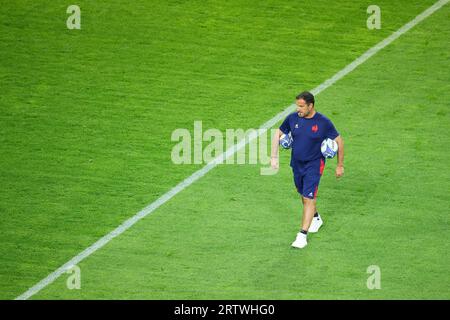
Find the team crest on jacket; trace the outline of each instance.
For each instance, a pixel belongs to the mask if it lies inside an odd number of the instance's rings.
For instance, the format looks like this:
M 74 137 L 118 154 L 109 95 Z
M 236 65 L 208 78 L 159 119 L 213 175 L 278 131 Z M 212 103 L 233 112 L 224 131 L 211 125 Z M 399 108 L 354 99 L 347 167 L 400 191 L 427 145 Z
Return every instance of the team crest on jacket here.
M 311 129 L 313 132 L 317 132 L 318 130 L 318 125 L 316 124 L 314 125 L 313 125 Z

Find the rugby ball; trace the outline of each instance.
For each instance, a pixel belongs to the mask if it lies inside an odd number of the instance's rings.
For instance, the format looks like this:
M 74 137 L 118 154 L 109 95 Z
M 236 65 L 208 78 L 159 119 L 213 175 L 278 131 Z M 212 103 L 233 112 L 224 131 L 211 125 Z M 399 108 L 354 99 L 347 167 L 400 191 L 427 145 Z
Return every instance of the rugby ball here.
M 290 132 L 287 134 L 283 134 L 280 136 L 280 140 L 279 142 L 281 146 L 285 149 L 287 149 L 291 148 L 293 140 Z
M 327 158 L 333 158 L 337 154 L 338 148 L 337 142 L 331 139 L 327 138 L 321 143 L 321 151 L 324 157 Z

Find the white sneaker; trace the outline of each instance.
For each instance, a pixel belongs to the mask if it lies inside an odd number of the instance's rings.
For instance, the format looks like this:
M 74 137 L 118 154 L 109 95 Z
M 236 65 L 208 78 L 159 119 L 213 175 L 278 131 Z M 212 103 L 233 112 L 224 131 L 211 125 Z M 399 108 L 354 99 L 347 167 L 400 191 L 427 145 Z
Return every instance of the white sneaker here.
M 300 232 L 297 235 L 296 239 L 291 245 L 292 247 L 299 248 L 304 248 L 307 244 L 307 235 L 304 234 Z
M 314 233 L 318 232 L 320 227 L 322 226 L 323 222 L 323 221 L 320 216 L 319 214 L 318 217 L 313 217 L 312 223 L 311 224 L 307 232 Z

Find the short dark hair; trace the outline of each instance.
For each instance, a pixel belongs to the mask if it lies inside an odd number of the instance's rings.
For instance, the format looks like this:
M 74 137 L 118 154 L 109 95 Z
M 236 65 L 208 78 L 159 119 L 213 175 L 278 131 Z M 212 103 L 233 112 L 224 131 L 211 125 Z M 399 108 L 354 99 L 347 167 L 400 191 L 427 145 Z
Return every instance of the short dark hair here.
M 308 105 L 312 103 L 314 106 L 315 104 L 315 99 L 313 94 L 307 91 L 304 91 L 297 95 L 296 98 L 297 100 L 302 99 L 308 104 Z

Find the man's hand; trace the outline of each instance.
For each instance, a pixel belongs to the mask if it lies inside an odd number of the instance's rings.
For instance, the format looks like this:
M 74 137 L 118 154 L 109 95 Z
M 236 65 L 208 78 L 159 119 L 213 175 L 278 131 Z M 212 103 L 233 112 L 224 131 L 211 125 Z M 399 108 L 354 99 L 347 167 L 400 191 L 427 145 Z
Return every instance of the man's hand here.
M 335 140 L 338 145 L 337 165 L 335 173 L 337 179 L 343 176 L 344 174 L 344 165 L 343 167 L 344 159 L 344 145 L 342 137 L 339 134 L 339 136 L 335 138 Z
M 337 179 L 338 178 L 339 178 L 343 176 L 344 174 L 344 167 L 340 165 L 339 164 L 336 168 L 335 174 Z
M 272 169 L 277 170 L 279 169 L 279 164 L 278 157 L 271 157 L 271 165 Z

